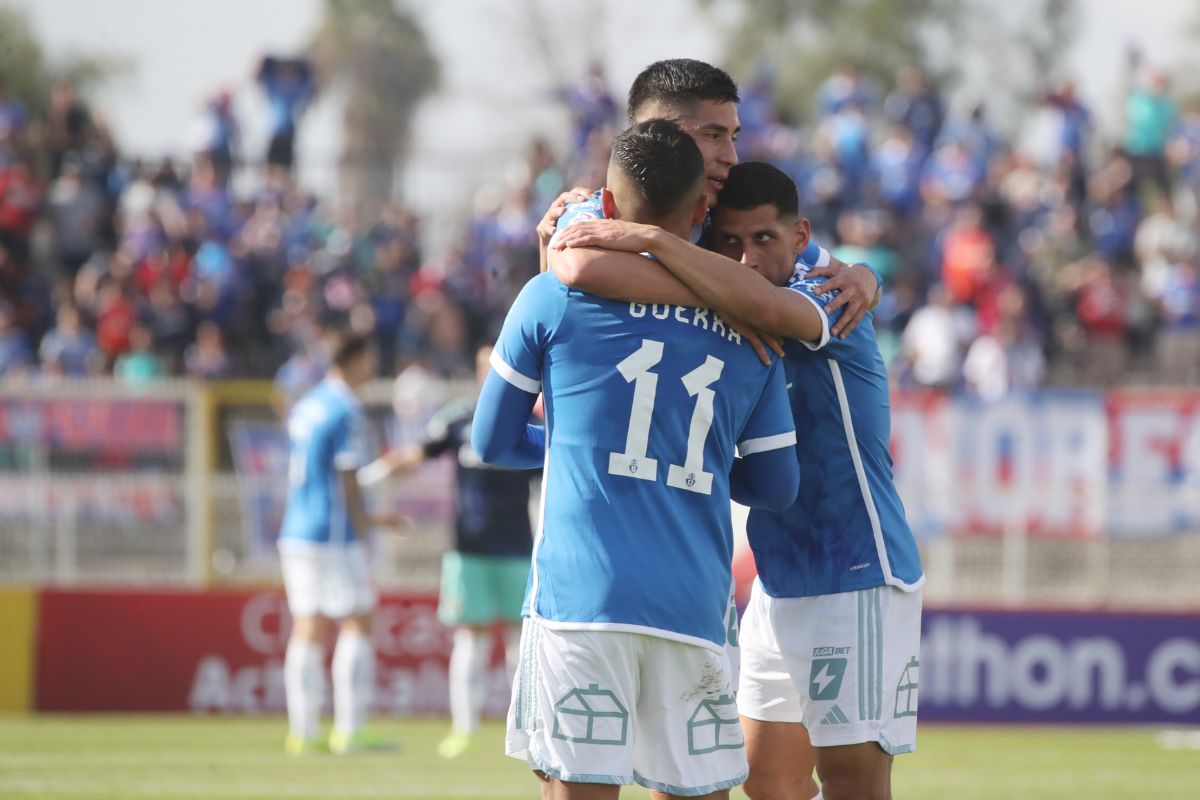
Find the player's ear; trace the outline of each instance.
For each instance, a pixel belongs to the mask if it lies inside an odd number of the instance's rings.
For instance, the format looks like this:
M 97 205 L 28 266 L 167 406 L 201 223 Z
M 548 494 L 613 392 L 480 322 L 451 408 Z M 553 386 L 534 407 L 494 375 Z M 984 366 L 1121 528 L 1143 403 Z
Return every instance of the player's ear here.
M 606 187 L 601 189 L 601 202 L 603 214 L 606 219 L 617 219 L 617 209 L 614 197 L 610 189 Z
M 706 193 L 702 192 L 697 199 L 696 205 L 691 223 L 693 227 L 703 223 L 707 215 L 708 207 L 708 199 Z
M 808 219 L 802 217 L 796 220 L 794 227 L 794 253 L 800 253 L 807 248 L 811 235 L 811 227 Z

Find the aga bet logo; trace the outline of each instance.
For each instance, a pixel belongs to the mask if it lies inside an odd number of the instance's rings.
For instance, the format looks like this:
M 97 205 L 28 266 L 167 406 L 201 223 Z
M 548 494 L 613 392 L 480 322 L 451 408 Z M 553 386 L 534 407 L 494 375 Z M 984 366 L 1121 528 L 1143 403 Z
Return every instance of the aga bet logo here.
M 842 658 L 813 659 L 810 673 L 809 692 L 811 699 L 815 701 L 835 700 L 838 696 L 844 677 L 848 659 Z

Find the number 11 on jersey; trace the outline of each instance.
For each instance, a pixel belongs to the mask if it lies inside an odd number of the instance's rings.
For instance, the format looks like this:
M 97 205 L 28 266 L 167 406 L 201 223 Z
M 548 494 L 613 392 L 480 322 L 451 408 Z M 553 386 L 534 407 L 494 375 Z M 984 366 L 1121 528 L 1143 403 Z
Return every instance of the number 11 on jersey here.
M 616 367 L 626 381 L 634 383 L 633 400 L 624 453 L 609 452 L 609 474 L 650 481 L 657 480 L 657 460 L 647 457 L 648 442 L 659 376 L 650 370 L 662 360 L 664 344 L 658 341 L 643 338 L 641 347 L 623 360 Z M 723 361 L 709 354 L 703 364 L 685 375 L 681 379 L 690 396 L 697 398 L 690 423 L 683 465 L 670 464 L 666 482 L 671 487 L 707 495 L 711 493 L 713 474 L 703 470 L 704 444 L 713 422 L 715 391 L 709 387 L 720 378 L 724 365 Z

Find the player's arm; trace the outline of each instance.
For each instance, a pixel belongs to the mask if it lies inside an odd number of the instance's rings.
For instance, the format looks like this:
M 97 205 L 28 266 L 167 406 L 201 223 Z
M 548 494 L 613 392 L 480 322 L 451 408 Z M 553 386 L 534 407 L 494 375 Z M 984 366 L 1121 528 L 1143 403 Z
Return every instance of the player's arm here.
M 743 504 L 778 511 L 792 505 L 798 491 L 800 475 L 795 449 L 797 435 L 785 385 L 784 372 L 780 363 L 776 362 L 770 367 L 770 374 L 756 405 L 739 437 L 737 448 L 741 458 L 736 459 L 730 473 L 731 498 Z
M 373 522 L 367 511 L 356 469 L 339 469 L 338 472 L 347 511 L 356 534 L 361 537 L 365 537 Z
M 785 511 L 794 501 L 798 491 L 799 475 L 798 462 L 792 445 L 783 448 L 736 458 L 730 473 L 730 485 L 731 499 L 743 505 L 775 511 Z
M 494 364 L 486 377 L 472 425 L 471 444 L 484 463 L 519 469 L 536 469 L 545 462 L 545 428 L 527 423 L 538 396 L 538 391 L 528 392 L 503 378 Z
M 820 312 L 802 297 L 784 288 L 775 286 L 757 273 L 719 254 L 702 249 L 653 226 L 610 220 L 589 220 L 574 225 L 558 234 L 551 249 L 596 246 L 619 249 L 628 253 L 650 252 L 667 270 L 696 294 L 702 305 L 744 321 L 758 329 L 782 336 L 810 342 L 819 341 L 825 327 Z
M 669 304 L 691 307 L 705 306 L 700 297 L 662 266 L 638 254 L 640 250 L 628 252 L 588 247 L 573 247 L 563 248 L 554 243 L 548 253 L 549 266 L 562 283 L 574 289 L 609 299 L 650 304 Z
M 527 421 L 542 389 L 542 373 L 545 353 L 567 310 L 567 289 L 552 276 L 540 274 L 529 281 L 511 306 L 490 358 L 490 368 L 482 389 L 472 424 L 471 445 L 484 462 L 519 469 L 534 469 L 544 464 L 546 433 L 543 427 L 529 425 Z

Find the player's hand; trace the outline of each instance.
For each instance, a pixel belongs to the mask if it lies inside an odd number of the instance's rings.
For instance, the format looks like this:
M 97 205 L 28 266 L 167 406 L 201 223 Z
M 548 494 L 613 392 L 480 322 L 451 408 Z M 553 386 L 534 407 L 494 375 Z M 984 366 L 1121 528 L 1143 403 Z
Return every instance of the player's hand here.
M 581 187 L 576 187 L 572 189 L 561 193 L 548 209 L 536 228 L 541 249 L 545 249 L 556 230 L 557 221 L 565 212 L 567 205 L 573 202 L 582 202 L 590 198 L 591 194 L 588 190 Z
M 413 526 L 413 520 L 409 517 L 402 514 L 391 512 L 386 512 L 382 513 L 371 515 L 371 522 L 373 526 L 386 529 L 392 533 L 402 533 L 410 530 Z
M 722 317 L 728 325 L 753 347 L 761 362 L 766 366 L 770 366 L 771 358 L 767 348 L 781 358 L 785 356 L 782 342 L 776 335 L 762 331 L 738 319 L 722 314 Z
M 589 247 L 638 253 L 647 252 L 652 248 L 653 235 L 660 230 L 653 226 L 625 221 L 605 219 L 601 220 L 584 220 L 571 225 L 560 232 L 552 245 L 552 249 L 559 249 Z
M 808 272 L 808 277 L 827 277 L 828 279 L 821 288 L 825 292 L 838 292 L 825 309 L 830 315 L 839 308 L 844 306 L 845 310 L 831 330 L 831 335 L 844 339 L 859 323 L 867 311 L 874 307 L 878 298 L 879 287 L 872 271 L 860 264 L 847 265 L 837 261 L 825 267 L 814 268 Z

